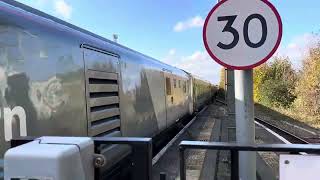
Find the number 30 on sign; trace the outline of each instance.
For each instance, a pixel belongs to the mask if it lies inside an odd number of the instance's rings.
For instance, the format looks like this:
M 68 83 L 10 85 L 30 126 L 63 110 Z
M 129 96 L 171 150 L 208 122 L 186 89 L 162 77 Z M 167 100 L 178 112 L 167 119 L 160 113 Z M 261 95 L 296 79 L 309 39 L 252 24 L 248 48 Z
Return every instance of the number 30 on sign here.
M 282 24 L 280 16 L 275 7 L 268 0 L 225 0 L 220 2 L 211 10 L 206 19 L 203 31 L 203 38 L 206 49 L 210 55 L 215 61 L 224 66 L 231 69 L 251 69 L 265 62 L 274 54 L 278 47 L 279 47 L 282 35 Z

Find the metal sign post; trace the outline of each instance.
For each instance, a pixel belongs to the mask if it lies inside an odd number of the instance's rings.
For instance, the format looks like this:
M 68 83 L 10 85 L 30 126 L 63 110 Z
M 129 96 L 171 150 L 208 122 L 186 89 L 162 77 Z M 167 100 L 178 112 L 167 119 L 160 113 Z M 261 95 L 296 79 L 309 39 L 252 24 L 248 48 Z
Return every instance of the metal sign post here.
M 250 144 L 255 144 L 255 134 L 254 113 L 253 90 L 253 70 L 252 69 L 248 70 L 235 70 L 235 95 L 236 125 L 236 132 L 237 142 L 241 144 L 252 145 Z M 256 152 L 239 152 L 239 174 L 242 180 L 256 180 Z
M 209 13 L 205 21 L 203 32 L 203 38 L 205 47 L 210 56 L 218 63 L 230 69 L 235 69 L 235 102 L 236 124 L 236 130 L 237 142 L 243 144 L 251 145 L 255 143 L 254 105 L 253 98 L 253 68 L 267 61 L 276 51 L 280 44 L 282 33 L 282 24 L 280 16 L 275 7 L 268 0 L 224 0 L 217 3 Z M 241 152 L 239 155 L 239 161 L 240 179 L 245 180 L 256 180 L 256 153 Z

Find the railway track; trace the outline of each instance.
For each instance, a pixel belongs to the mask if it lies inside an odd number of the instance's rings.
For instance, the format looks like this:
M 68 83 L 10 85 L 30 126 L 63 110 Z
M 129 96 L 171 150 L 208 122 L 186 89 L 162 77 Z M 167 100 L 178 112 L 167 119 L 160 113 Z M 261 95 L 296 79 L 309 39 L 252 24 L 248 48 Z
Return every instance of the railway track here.
M 255 121 L 259 123 L 273 131 L 290 142 L 290 143 L 295 144 L 309 144 L 309 142 L 308 141 L 297 136 L 276 126 L 270 123 L 260 119 L 256 117 L 255 116 Z
M 257 117 L 255 117 L 255 121 L 264 126 L 268 128 L 282 137 L 288 141 L 293 144 L 313 144 L 315 143 L 319 144 L 320 142 L 320 138 L 302 138 L 291 133 L 279 127 L 272 124 Z M 225 105 L 227 105 L 228 104 L 221 100 L 216 100 L 216 101 Z

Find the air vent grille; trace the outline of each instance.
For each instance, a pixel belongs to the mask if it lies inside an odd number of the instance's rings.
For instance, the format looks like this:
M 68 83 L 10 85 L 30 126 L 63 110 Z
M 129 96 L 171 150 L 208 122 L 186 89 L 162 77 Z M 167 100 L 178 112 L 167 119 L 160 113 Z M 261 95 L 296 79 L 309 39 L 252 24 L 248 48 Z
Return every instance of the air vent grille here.
M 119 97 L 118 93 L 119 93 L 118 77 L 118 73 L 109 73 L 97 71 L 89 70 L 87 71 L 88 89 L 88 108 L 89 130 L 89 134 L 92 136 L 104 136 L 108 135 L 112 136 L 115 134 L 120 134 L 120 118 Z

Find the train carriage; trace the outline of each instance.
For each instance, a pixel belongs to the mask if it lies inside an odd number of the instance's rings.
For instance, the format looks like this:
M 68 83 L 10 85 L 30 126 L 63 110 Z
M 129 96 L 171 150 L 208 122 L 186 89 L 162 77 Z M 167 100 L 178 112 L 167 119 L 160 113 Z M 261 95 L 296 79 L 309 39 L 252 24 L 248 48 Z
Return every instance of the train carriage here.
M 14 1 L 0 1 L 0 8 L 0 121 L 0 160 L 9 146 L 9 140 L 21 136 L 41 136 L 45 135 L 58 136 L 126 136 L 153 137 L 169 127 L 185 115 L 190 114 L 210 99 L 209 87 L 213 87 L 209 83 L 195 78 L 185 71 L 168 65 L 123 46 L 36 10 Z
M 198 110 L 200 109 L 211 100 L 212 100 L 212 98 L 217 89 L 212 85 L 208 82 L 197 77 L 193 76 L 193 94 L 194 110 Z

